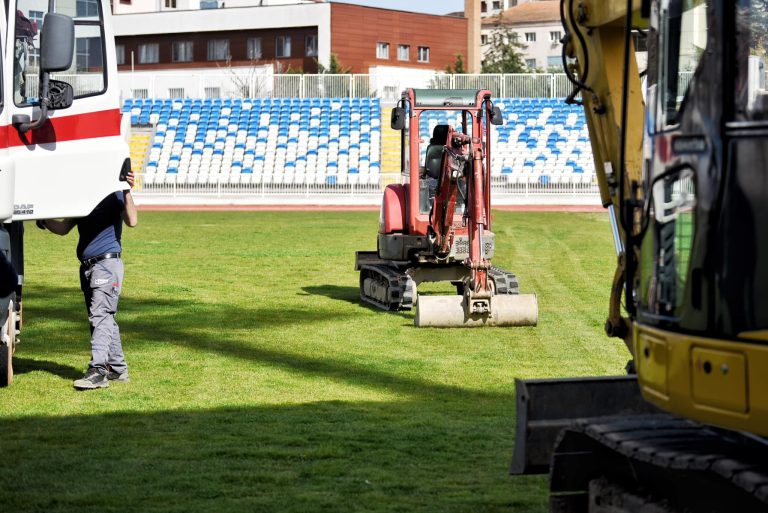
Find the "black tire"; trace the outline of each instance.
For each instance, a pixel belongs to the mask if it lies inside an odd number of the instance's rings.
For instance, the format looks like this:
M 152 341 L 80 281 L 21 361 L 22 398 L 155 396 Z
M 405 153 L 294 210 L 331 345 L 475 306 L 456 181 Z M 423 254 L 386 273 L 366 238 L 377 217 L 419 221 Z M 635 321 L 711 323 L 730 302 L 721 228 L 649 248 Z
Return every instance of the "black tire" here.
M 0 387 L 7 387 L 12 383 L 13 377 L 13 370 L 12 361 L 13 351 L 12 347 L 5 345 L 0 345 Z

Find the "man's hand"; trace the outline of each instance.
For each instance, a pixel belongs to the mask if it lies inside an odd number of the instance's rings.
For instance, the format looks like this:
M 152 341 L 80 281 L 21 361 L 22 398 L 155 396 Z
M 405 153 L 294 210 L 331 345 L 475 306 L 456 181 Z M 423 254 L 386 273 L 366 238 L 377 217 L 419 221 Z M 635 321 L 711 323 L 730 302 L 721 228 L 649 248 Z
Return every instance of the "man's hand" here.
M 135 176 L 133 172 L 134 171 L 129 171 L 126 175 L 126 181 L 130 187 L 131 188 L 133 188 L 135 181 Z
M 125 205 L 122 214 L 123 220 L 128 227 L 135 227 L 138 222 L 138 213 L 130 189 L 124 191 L 124 201 Z M 132 188 L 135 181 L 134 173 L 130 170 L 126 175 L 126 181 Z

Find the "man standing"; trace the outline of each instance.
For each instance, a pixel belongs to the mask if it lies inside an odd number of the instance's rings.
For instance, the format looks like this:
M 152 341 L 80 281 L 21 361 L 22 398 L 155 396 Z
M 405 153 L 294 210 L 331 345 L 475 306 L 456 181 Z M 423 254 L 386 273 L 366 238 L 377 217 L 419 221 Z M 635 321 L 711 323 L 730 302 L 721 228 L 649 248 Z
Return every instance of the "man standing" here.
M 59 235 L 66 235 L 76 225 L 79 233 L 77 256 L 80 261 L 80 281 L 90 321 L 92 357 L 84 377 L 74 382 L 74 387 L 79 390 L 102 388 L 109 386 L 109 381 L 128 382 L 128 370 L 121 343 L 120 334 L 115 318 L 124 275 L 124 268 L 121 259 L 121 238 L 123 221 L 128 227 L 136 227 L 138 220 L 137 211 L 129 188 L 122 192 L 112 193 L 101 201 L 88 216 L 76 219 L 49 220 L 39 222 L 38 226 Z M 129 172 L 126 179 L 131 188 L 134 183 L 134 174 Z

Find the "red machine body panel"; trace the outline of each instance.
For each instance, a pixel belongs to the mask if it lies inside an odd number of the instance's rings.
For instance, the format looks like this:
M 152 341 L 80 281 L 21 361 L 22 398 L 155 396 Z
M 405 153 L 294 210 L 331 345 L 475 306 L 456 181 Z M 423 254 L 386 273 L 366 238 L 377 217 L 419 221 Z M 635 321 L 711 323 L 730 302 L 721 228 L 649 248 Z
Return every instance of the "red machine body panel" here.
M 383 234 L 401 233 L 405 230 L 407 200 L 405 187 L 400 184 L 391 184 L 385 188 L 380 217 L 380 228 L 379 232 Z

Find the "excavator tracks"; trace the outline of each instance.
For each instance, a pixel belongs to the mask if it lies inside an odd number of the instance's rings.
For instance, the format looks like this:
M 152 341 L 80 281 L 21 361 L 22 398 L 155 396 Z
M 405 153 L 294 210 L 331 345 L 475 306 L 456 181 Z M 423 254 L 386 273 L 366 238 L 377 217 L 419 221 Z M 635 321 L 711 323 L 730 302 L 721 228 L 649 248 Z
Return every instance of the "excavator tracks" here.
M 746 437 L 738 433 L 726 432 L 665 414 L 598 418 L 586 423 L 574 425 L 561 433 L 552 458 L 550 511 L 563 513 L 624 512 L 682 513 L 691 511 L 752 513 L 768 511 L 768 444 L 762 439 Z
M 493 281 L 495 288 L 495 294 L 519 294 L 519 284 L 515 274 L 496 267 L 490 267 L 489 276 Z
M 363 265 L 360 269 L 360 294 L 361 300 L 384 310 L 392 311 L 403 310 L 409 310 L 413 307 L 416 287 L 412 279 L 405 273 L 394 267 L 386 265 Z

